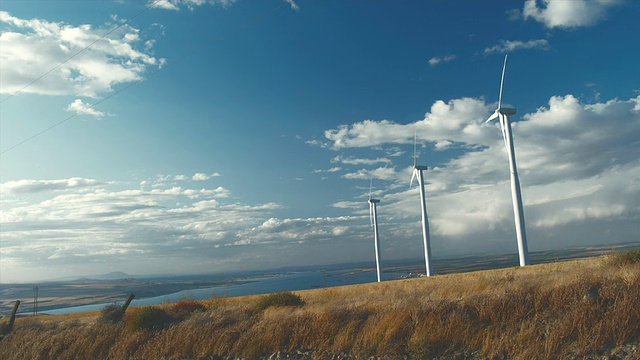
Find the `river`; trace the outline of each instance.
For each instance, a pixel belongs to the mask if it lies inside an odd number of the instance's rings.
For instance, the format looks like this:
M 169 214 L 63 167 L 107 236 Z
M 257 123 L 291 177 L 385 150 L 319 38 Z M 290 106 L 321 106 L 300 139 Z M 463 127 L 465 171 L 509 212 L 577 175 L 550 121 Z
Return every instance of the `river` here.
M 246 279 L 245 283 L 233 285 L 186 290 L 160 296 L 133 300 L 130 306 L 139 306 L 154 305 L 169 302 L 174 302 L 182 298 L 188 297 L 198 300 L 209 299 L 213 297 L 231 297 L 272 293 L 282 291 L 291 291 L 321 288 L 325 285 L 329 287 L 376 282 L 376 275 L 374 271 L 357 271 L 351 270 L 319 271 L 310 271 L 296 272 Z M 56 315 L 100 310 L 111 303 L 102 303 L 47 310 L 40 313 Z M 391 280 L 399 278 L 407 274 L 390 272 L 382 274 L 382 280 Z

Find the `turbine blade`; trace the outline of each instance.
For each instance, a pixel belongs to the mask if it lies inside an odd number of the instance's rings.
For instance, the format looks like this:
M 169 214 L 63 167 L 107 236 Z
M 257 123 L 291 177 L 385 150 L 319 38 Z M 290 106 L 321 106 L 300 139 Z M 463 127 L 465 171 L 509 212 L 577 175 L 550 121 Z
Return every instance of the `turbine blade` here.
M 373 178 L 371 175 L 370 181 L 370 185 L 369 200 L 373 199 L 372 198 L 372 184 Z
M 505 115 L 501 115 L 503 116 L 500 116 L 500 122 L 502 135 L 505 146 L 506 148 L 507 146 L 506 131 L 505 127 L 505 123 L 506 119 L 505 120 Z
M 502 108 L 501 107 L 503 91 L 504 78 L 505 76 L 507 61 L 507 56 L 509 56 L 505 54 L 505 58 L 503 68 L 501 79 L 500 90 L 498 106 L 498 109 Z
M 493 113 L 485 122 L 486 123 L 491 121 L 492 120 L 493 120 L 499 116 L 499 114 L 497 111 Z
M 370 203 L 370 227 L 373 228 L 373 205 L 374 207 L 373 203 Z
M 417 173 L 415 167 L 414 169 L 411 177 L 410 184 L 410 189 L 412 186 L 413 180 L 417 178 Z
M 414 152 L 413 156 L 414 162 L 414 168 L 416 167 L 417 163 L 417 131 L 414 131 Z

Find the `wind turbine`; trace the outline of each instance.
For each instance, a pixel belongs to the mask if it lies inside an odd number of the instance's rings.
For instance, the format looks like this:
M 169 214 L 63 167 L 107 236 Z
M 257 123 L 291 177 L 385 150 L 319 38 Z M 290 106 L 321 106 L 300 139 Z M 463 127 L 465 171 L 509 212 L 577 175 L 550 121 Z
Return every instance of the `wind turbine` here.
M 492 115 L 485 121 L 488 122 L 498 118 L 500 123 L 504 142 L 507 149 L 510 169 L 511 189 L 517 239 L 518 245 L 520 266 L 524 266 L 529 265 L 528 249 L 527 244 L 524 213 L 520 185 L 517 171 L 514 146 L 511 126 L 509 116 L 517 113 L 515 107 L 502 107 L 503 86 L 507 62 L 507 56 L 506 54 L 502 72 L 498 107 Z
M 381 280 L 380 260 L 379 247 L 380 249 L 379 242 L 378 228 L 377 217 L 377 204 L 381 201 L 378 199 L 372 199 L 372 182 L 373 178 L 371 177 L 369 198 L 368 202 L 370 206 L 370 223 L 373 228 L 374 232 L 374 242 L 376 262 L 377 274 L 377 281 L 380 282 Z
M 431 276 L 433 272 L 431 261 L 431 250 L 429 228 L 426 204 L 426 199 L 425 195 L 423 171 L 428 170 L 428 166 L 417 165 L 417 150 L 416 146 L 417 134 L 414 134 L 414 160 L 413 171 L 410 183 L 410 189 L 414 179 L 418 179 L 418 181 L 420 192 L 421 205 L 422 221 L 422 227 L 424 247 L 426 275 Z

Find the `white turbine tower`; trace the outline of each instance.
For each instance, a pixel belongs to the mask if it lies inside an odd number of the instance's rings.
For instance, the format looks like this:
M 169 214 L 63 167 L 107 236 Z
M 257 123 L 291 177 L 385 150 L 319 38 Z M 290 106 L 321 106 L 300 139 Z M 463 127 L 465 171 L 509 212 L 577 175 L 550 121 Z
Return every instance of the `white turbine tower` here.
M 417 152 L 416 145 L 417 135 L 414 133 L 414 158 L 413 173 L 410 182 L 410 187 L 411 187 L 414 179 L 418 179 L 418 185 L 419 183 L 421 206 L 423 239 L 424 245 L 425 261 L 426 275 L 431 277 L 433 272 L 431 262 L 431 251 L 429 227 L 426 205 L 426 199 L 424 185 L 423 171 L 428 170 L 428 166 L 423 166 L 417 165 Z
M 503 138 L 508 151 L 508 155 L 510 170 L 511 187 L 516 231 L 518 245 L 520 266 L 524 266 L 529 265 L 529 261 L 527 244 L 524 215 L 520 185 L 517 171 L 514 146 L 511 126 L 509 116 L 517 113 L 515 107 L 502 107 L 503 86 L 507 62 L 507 55 L 505 55 L 500 88 L 498 107 L 486 122 L 493 120 L 498 118 L 501 126 Z
M 368 202 L 370 206 L 370 223 L 373 228 L 374 232 L 374 242 L 376 262 L 377 274 L 377 281 L 380 282 L 381 280 L 380 260 L 379 245 L 378 224 L 377 219 L 377 204 L 381 201 L 378 199 L 372 199 L 372 178 L 370 184 L 370 189 L 369 198 Z

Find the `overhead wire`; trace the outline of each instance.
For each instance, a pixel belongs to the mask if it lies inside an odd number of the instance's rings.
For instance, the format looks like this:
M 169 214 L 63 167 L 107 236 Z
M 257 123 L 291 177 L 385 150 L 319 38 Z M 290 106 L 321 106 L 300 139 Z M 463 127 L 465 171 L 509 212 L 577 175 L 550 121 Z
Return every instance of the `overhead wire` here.
M 126 90 L 142 82 L 147 80 L 156 75 L 160 72 L 182 61 L 196 53 L 197 49 L 187 54 L 186 54 L 170 63 L 165 66 L 160 67 L 155 71 L 140 79 L 127 85 L 102 99 L 92 104 L 88 104 L 87 109 L 92 109 L 96 106 L 112 98 Z M 289 4 L 284 1 L 281 5 L 266 11 L 254 17 L 244 25 L 236 29 L 229 30 L 219 35 L 215 38 L 207 42 L 211 44 L 224 40 L 227 36 L 235 31 L 239 31 L 248 28 L 256 23 L 269 16 Z M 0 156 L 22 145 L 72 119 L 79 115 L 79 113 L 74 114 L 27 138 L 4 150 L 0 151 Z M 137 16 L 148 9 L 148 7 L 136 15 Z M 154 4 L 162 0 L 156 0 L 153 4 Z

